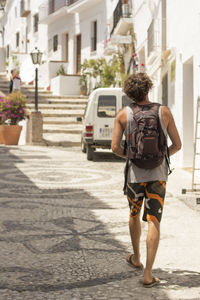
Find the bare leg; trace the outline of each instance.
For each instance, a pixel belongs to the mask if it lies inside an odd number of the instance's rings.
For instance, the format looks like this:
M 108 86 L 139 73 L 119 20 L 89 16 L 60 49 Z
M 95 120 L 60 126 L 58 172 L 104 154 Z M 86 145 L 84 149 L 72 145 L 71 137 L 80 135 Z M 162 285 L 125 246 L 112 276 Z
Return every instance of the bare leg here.
M 129 222 L 129 227 L 130 233 L 133 249 L 133 251 L 134 255 L 132 259 L 133 263 L 137 266 L 139 266 L 141 265 L 140 258 L 140 242 L 141 230 L 140 215 L 138 215 L 134 217 L 130 217 Z
M 147 252 L 146 267 L 144 271 L 144 283 L 148 283 L 152 281 L 152 269 L 155 258 L 159 243 L 160 237 L 160 224 L 157 222 L 148 221 L 148 233 L 146 242 L 147 248 Z

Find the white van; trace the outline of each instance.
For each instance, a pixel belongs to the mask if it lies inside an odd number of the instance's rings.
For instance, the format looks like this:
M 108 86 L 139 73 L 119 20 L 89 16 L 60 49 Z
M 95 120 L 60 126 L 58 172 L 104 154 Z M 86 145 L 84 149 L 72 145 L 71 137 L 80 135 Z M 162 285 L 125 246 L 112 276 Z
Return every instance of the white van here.
M 121 88 L 100 88 L 93 91 L 90 95 L 87 106 L 85 110 L 84 116 L 82 120 L 83 122 L 83 129 L 81 137 L 81 148 L 84 153 L 87 153 L 87 160 L 93 160 L 93 154 L 96 148 L 102 148 L 111 149 L 111 143 L 112 139 L 114 124 L 114 120 L 117 113 L 121 108 L 131 103 L 132 102 L 123 92 Z

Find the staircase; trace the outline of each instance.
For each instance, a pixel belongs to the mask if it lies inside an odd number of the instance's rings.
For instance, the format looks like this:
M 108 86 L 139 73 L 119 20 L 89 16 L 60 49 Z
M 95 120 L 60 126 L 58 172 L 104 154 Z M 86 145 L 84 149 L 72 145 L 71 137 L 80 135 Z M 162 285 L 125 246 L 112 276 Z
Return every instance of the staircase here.
M 38 91 L 38 109 L 42 112 L 43 118 L 43 139 L 45 144 L 49 146 L 61 146 L 63 147 L 80 146 L 81 139 L 82 123 L 77 121 L 77 117 L 82 117 L 88 100 L 87 97 L 79 96 L 81 97 L 73 96 L 56 96 L 51 93 L 39 88 Z M 27 96 L 27 108 L 32 111 L 34 110 L 34 103 L 35 91 L 34 86 L 26 85 L 21 86 L 21 92 Z M 0 76 L 0 91 L 7 95 L 9 90 L 9 82 L 6 77 L 6 75 L 1 73 Z

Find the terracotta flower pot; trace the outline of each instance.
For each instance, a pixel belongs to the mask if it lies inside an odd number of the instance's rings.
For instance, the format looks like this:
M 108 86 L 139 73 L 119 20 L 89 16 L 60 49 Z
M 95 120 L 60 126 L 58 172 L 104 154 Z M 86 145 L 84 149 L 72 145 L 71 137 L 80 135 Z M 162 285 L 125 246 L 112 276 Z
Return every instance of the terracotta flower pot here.
M 1 128 L 0 130 L 0 144 L 4 144 L 3 135 L 2 137 Z M 0 127 L 2 126 L 1 124 Z
M 22 130 L 22 126 L 18 125 L 0 125 L 0 135 L 2 138 L 2 140 L 3 144 L 8 145 L 18 145 L 18 143 L 21 131 Z

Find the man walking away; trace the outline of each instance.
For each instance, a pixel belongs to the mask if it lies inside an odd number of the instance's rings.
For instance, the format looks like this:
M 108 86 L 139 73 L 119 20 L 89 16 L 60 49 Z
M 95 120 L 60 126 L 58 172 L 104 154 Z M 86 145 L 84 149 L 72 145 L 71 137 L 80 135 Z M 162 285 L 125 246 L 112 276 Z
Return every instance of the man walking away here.
M 159 283 L 159 279 L 152 276 L 152 269 L 160 239 L 160 222 L 162 216 L 169 162 L 168 157 L 174 154 L 181 149 L 181 141 L 172 115 L 168 107 L 149 101 L 148 94 L 153 85 L 151 80 L 146 73 L 136 73 L 129 76 L 124 85 L 124 91 L 129 98 L 133 100 L 133 103 L 119 111 L 116 117 L 115 122 L 112 143 L 112 150 L 116 155 L 127 158 L 127 162 L 125 172 L 125 191 L 129 202 L 130 212 L 129 227 L 133 250 L 133 254 L 129 254 L 126 259 L 127 263 L 132 267 L 142 269 L 143 267 L 140 258 L 140 240 L 141 232 L 140 213 L 144 197 L 145 199 L 143 221 L 148 222 L 148 232 L 146 242 L 147 250 L 146 263 L 143 282 L 144 287 L 151 287 Z M 121 145 L 123 134 L 124 132 L 126 136 L 126 154 Z M 166 138 L 168 134 L 172 144 L 167 148 Z

